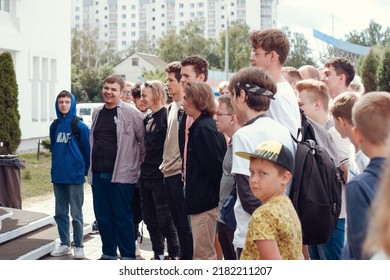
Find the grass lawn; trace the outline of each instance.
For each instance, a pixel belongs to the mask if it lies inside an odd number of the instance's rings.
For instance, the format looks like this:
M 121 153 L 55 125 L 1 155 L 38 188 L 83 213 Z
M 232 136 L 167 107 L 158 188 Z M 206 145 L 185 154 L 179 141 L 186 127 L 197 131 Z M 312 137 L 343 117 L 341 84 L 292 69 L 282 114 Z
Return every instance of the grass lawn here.
M 40 154 L 39 161 L 37 158 L 37 153 L 26 154 L 22 154 L 18 155 L 19 159 L 25 163 L 25 168 L 21 168 L 21 183 L 22 181 L 21 191 L 22 201 L 26 199 L 43 195 L 53 193 L 53 187 L 51 183 L 51 178 L 50 174 L 51 166 L 51 152 L 41 152 Z

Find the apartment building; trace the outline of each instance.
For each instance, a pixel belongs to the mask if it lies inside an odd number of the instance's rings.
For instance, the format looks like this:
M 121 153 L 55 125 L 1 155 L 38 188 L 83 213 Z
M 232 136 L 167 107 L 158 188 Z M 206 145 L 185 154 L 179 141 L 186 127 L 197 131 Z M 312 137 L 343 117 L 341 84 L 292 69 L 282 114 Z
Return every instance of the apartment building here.
M 203 24 L 203 35 L 207 38 L 219 38 L 219 33 L 225 31 L 229 24 L 237 21 L 248 24 L 251 29 L 263 29 L 277 26 L 277 10 L 278 0 L 72 0 L 72 27 L 78 30 L 91 30 L 98 28 L 101 40 L 111 43 L 116 50 L 122 50 L 132 45 L 140 38 L 145 37 L 155 42 L 160 37 L 170 33 L 178 33 L 189 20 L 199 19 Z

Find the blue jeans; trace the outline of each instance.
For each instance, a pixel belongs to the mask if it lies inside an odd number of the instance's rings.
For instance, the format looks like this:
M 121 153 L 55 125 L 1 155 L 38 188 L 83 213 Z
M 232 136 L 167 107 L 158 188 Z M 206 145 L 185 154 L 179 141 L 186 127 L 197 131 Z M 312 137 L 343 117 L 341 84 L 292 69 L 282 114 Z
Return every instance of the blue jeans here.
M 310 245 L 308 246 L 310 258 L 314 260 L 341 260 L 341 253 L 343 249 L 345 240 L 345 218 L 338 220 L 336 227 L 327 243 L 323 244 L 315 245 Z
M 130 184 L 112 183 L 112 173 L 102 172 L 94 172 L 92 179 L 93 203 L 95 216 L 98 224 L 102 243 L 102 259 L 117 259 L 117 249 L 118 247 L 122 259 L 135 259 L 135 241 L 134 226 L 132 208 L 132 200 L 135 184 Z
M 69 207 L 70 209 L 70 214 L 72 218 L 73 234 L 74 243 L 76 247 L 83 247 L 83 217 L 82 208 L 84 200 L 84 184 L 71 185 L 67 184 L 53 184 L 54 188 L 55 202 L 55 214 L 54 218 L 57 224 L 60 238 L 61 242 L 61 245 L 65 245 L 70 246 L 70 236 Z

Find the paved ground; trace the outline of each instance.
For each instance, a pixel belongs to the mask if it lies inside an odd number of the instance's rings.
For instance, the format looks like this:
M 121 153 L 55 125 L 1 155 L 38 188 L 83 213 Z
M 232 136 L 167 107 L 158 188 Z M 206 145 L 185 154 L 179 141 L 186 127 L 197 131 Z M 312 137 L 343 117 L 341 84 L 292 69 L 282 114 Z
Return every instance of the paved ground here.
M 33 198 L 23 202 L 22 208 L 26 210 L 50 214 L 50 215 L 54 215 L 54 194 L 43 196 L 44 197 Z M 101 257 L 101 240 L 99 234 L 90 234 L 85 237 L 84 244 L 84 251 L 86 260 L 95 260 Z M 91 187 L 86 183 L 85 192 L 85 197 L 83 209 L 84 219 L 84 223 L 92 224 L 95 219 L 93 210 L 92 191 Z M 141 256 L 145 259 L 149 259 L 153 257 L 153 253 L 151 249 L 151 244 L 148 233 L 144 224 L 140 229 L 143 236 L 143 240 L 140 246 Z M 67 259 L 72 260 L 74 256 L 70 255 L 59 257 L 52 257 L 49 255 L 42 259 L 49 260 L 56 260 L 61 259 L 65 260 Z

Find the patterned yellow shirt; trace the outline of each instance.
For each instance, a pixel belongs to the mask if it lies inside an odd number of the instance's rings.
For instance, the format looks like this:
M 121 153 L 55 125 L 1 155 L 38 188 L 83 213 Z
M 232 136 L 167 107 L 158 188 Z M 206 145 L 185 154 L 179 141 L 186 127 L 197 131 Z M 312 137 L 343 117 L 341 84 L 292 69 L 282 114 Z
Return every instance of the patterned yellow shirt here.
M 248 228 L 245 245 L 241 255 L 241 260 L 259 260 L 260 256 L 255 243 L 256 240 L 274 240 L 277 242 L 280 253 L 283 260 L 295 260 L 300 259 L 302 248 L 302 240 L 301 225 L 297 214 L 289 198 L 283 195 L 273 197 L 267 202 L 256 209 L 252 215 Z

